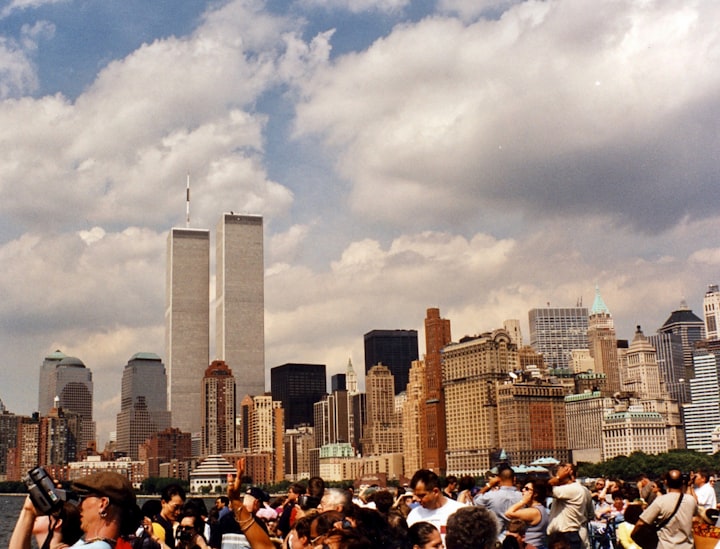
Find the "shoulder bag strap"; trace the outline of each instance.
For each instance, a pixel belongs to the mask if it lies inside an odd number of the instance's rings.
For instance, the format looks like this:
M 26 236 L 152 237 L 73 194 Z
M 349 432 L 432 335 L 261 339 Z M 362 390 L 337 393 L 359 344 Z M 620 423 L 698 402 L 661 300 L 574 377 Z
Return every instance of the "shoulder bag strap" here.
M 677 503 L 672 513 L 665 519 L 660 523 L 658 524 L 657 528 L 658 530 L 666 526 L 676 513 L 678 510 L 684 497 L 684 494 L 680 493 L 679 496 Z

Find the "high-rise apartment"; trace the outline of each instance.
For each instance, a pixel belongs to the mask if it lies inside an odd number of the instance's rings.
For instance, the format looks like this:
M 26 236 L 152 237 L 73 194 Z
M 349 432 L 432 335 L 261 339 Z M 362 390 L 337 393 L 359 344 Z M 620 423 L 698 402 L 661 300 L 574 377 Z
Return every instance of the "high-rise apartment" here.
M 365 373 L 368 374 L 371 368 L 378 364 L 386 366 L 394 377 L 394 394 L 398 394 L 406 389 L 410 368 L 413 361 L 418 359 L 418 349 L 417 330 L 399 330 L 372 330 L 364 335 L 365 363 Z
M 720 288 L 716 283 L 709 286 L 703 300 L 704 320 L 706 336 L 708 340 L 716 340 L 720 339 Z
M 121 390 L 121 410 L 117 417 L 117 432 L 116 445 L 117 451 L 124 453 L 133 460 L 137 460 L 139 455 L 139 446 L 153 435 L 170 427 L 170 413 L 167 408 L 167 378 L 165 368 L 160 357 L 153 353 L 137 353 L 128 362 L 123 371 Z
M 606 383 L 604 389 L 610 396 L 621 390 L 620 373 L 617 352 L 617 338 L 614 326 L 614 322 L 609 310 L 602 298 L 598 287 L 596 286 L 595 298 L 589 315 L 587 336 L 590 354 L 594 361 L 594 371 L 606 375 Z
M 241 423 L 239 450 L 246 454 L 248 467 L 247 473 L 258 483 L 269 483 L 278 482 L 283 479 L 284 465 L 284 446 L 283 442 L 284 426 L 284 415 L 281 402 L 273 399 L 271 395 L 265 394 L 252 397 L 247 395 L 242 399 L 240 411 Z
M 236 405 L 236 382 L 232 371 L 224 361 L 216 360 L 211 363 L 205 371 L 202 383 L 202 455 L 209 455 L 230 453 L 236 450 L 235 429 Z
M 588 329 L 588 308 L 579 307 L 553 308 L 550 307 L 531 309 L 529 313 L 530 342 L 532 347 L 543 354 L 545 366 L 552 369 L 569 369 L 571 362 L 571 352 L 575 349 L 588 349 L 587 333 Z
M 426 317 L 424 323 L 425 329 L 426 351 L 424 359 L 424 367 L 425 379 L 423 385 L 425 393 L 421 399 L 419 412 L 420 426 L 419 430 L 420 438 L 422 467 L 444 474 L 446 467 L 446 432 L 445 401 L 442 386 L 442 349 L 451 342 L 451 327 L 450 320 L 441 318 L 439 308 L 429 308 L 426 312 Z
M 509 373 L 518 370 L 518 354 L 509 334 L 503 329 L 471 338 L 463 338 L 460 342 L 447 345 L 443 351 L 443 381 L 446 409 L 447 447 L 447 473 L 457 475 L 481 475 L 490 468 L 491 453 L 498 451 L 498 419 L 495 383 L 509 379 Z
M 281 401 L 285 416 L 285 425 L 289 428 L 294 428 L 300 425 L 314 425 L 313 404 L 321 399 L 327 392 L 326 368 L 325 364 L 308 364 L 288 363 L 271 369 L 271 388 L 272 400 Z
M 246 395 L 262 395 L 265 391 L 264 324 L 264 289 L 263 220 L 261 216 L 240 215 L 232 213 L 224 213 L 217 226 L 216 241 L 216 353 L 234 372 L 237 384 L 237 393 L 239 400 Z
M 391 371 L 385 365 L 376 365 L 370 369 L 366 377 L 366 392 L 367 398 L 366 405 L 367 413 L 362 446 L 364 456 L 373 456 L 402 452 L 402 424 L 398 414 L 395 409 L 394 380 Z
M 166 304 L 165 319 L 166 325 L 167 397 L 172 417 L 172 425 L 186 432 L 197 433 L 201 432 L 201 381 L 209 359 L 209 231 L 204 229 L 172 228 L 168 234 L 166 281 Z

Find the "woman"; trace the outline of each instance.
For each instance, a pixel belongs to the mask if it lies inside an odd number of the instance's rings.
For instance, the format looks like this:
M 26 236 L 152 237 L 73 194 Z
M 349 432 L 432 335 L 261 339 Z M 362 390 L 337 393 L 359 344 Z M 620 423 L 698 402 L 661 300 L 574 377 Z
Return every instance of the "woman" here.
M 76 506 L 70 503 L 66 502 L 55 512 L 50 515 L 44 515 L 38 516 L 31 499 L 27 497 L 24 503 L 9 544 L 8 549 L 31 549 L 31 536 L 35 536 L 37 547 L 44 549 L 62 549 L 74 544 L 81 537 L 83 532 L 80 527 L 80 514 Z
M 539 480 L 529 481 L 523 486 L 521 499 L 507 510 L 505 514 L 508 519 L 521 519 L 526 523 L 527 527 L 525 535 L 525 541 L 527 545 L 531 545 L 539 549 L 545 549 L 547 545 L 546 531 L 549 519 L 548 511 L 544 504 L 547 496 L 547 487 L 545 483 Z
M 443 544 L 440 533 L 434 525 L 430 523 L 421 521 L 414 524 L 408 529 L 408 539 L 412 545 L 412 549 L 443 549 Z
M 621 547 L 625 549 L 640 549 L 640 547 L 632 540 L 630 535 L 633 529 L 635 524 L 643 511 L 642 506 L 637 504 L 629 504 L 625 510 L 624 515 L 624 522 L 620 523 L 617 527 L 616 533 L 617 539 Z

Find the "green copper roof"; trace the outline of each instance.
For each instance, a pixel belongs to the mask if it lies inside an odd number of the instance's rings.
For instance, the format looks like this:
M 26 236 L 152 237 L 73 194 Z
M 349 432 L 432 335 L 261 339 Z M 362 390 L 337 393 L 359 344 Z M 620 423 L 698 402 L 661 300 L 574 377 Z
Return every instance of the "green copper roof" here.
M 67 357 L 64 353 L 59 350 L 56 350 L 45 357 L 46 360 L 61 360 Z
M 611 314 L 608 308 L 604 302 L 600 294 L 599 286 L 596 285 L 595 292 L 595 297 L 590 313 L 591 315 L 598 314 Z

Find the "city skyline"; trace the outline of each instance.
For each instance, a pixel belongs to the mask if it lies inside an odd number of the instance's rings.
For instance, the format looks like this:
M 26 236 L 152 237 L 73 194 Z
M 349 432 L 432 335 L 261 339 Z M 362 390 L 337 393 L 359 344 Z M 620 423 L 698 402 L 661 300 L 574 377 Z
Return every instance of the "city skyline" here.
M 170 367 L 164 348 L 165 241 L 171 227 L 185 227 L 187 174 L 191 187 L 190 226 L 214 228 L 221 211 L 263 215 L 265 236 L 265 369 L 292 362 L 326 364 L 330 375 L 344 371 L 349 357 L 358 368 L 363 364 L 362 334 L 375 329 L 416 329 L 422 341 L 425 309 L 437 306 L 453 324 L 454 339 L 499 327 L 506 318 L 519 319 L 528 341 L 527 311 L 536 307 L 572 307 L 580 297 L 590 307 L 596 283 L 612 313 L 618 339 L 631 339 L 636 324 L 651 336 L 684 299 L 700 319 L 706 287 L 720 282 L 720 244 L 713 238 L 719 221 L 717 138 L 719 61 L 713 47 L 720 14 L 711 0 L 685 5 L 621 1 L 602 9 L 583 1 L 519 2 L 341 0 L 330 7 L 316 0 L 92 3 L 10 0 L 0 7 L 0 156 L 0 257 L 5 267 L 0 277 L 0 343 L 5 351 L 0 398 L 8 409 L 25 415 L 33 412 L 38 368 L 45 356 L 57 349 L 81 359 L 93 373 L 97 433 L 101 447 L 116 422 L 123 364 L 137 352 L 156 353 Z M 215 246 L 211 235 L 210 296 L 215 296 Z

